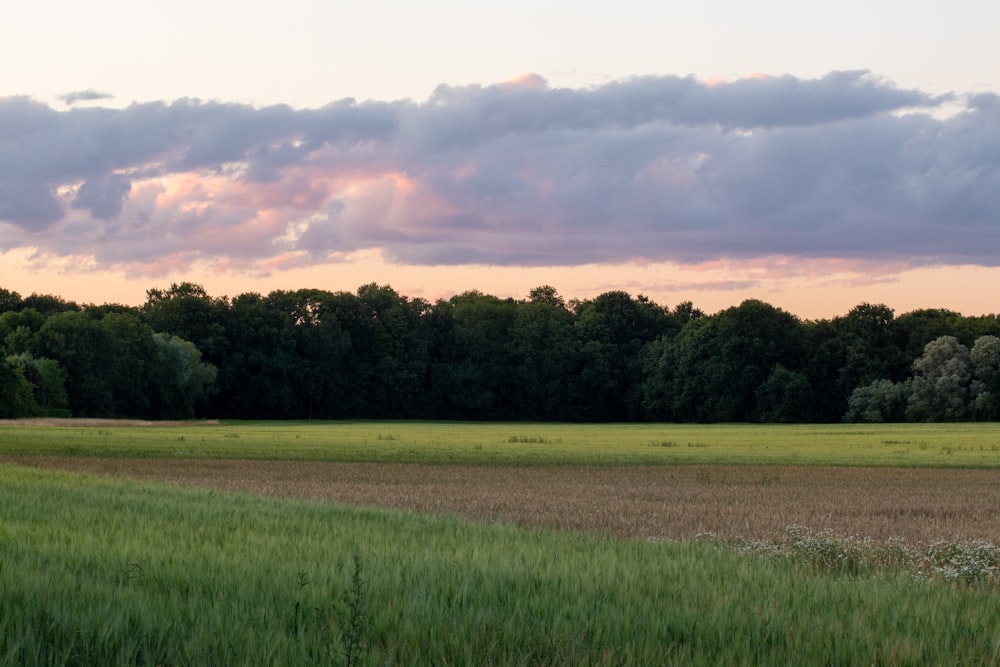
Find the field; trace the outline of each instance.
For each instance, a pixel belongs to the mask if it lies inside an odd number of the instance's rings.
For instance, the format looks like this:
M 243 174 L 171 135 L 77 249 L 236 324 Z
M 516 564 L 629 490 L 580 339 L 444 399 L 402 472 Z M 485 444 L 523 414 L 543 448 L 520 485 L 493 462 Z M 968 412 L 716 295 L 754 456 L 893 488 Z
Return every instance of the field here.
M 995 577 L 1000 529 L 1000 431 L 993 425 L 822 426 L 818 427 L 401 423 L 139 424 L 78 422 L 67 425 L 0 425 L 0 664 L 813 664 L 1000 664 L 1000 588 Z
M 787 425 L 706 425 L 423 422 L 226 422 L 176 422 L 168 424 L 76 420 L 60 425 L 42 421 L 31 428 L 0 422 L 0 455 L 26 454 L 105 457 L 247 459 L 524 466 L 555 465 L 618 465 L 721 464 L 1000 468 L 1000 429 L 995 424 Z

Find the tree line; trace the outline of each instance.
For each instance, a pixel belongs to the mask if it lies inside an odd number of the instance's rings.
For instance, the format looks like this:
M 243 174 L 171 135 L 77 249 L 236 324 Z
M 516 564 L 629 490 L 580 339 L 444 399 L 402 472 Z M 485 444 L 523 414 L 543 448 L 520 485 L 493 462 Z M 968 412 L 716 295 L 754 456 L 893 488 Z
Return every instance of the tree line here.
M 610 291 L 591 299 L 565 301 L 551 285 L 532 289 L 525 299 L 500 298 L 472 290 L 434 303 L 400 294 L 387 285 L 367 284 L 350 293 L 308 289 L 213 298 L 201 286 L 187 282 L 149 291 L 143 306 L 81 305 L 50 295 L 23 296 L 0 287 L 0 417 L 34 416 L 293 419 L 380 418 L 479 420 L 768 422 L 994 420 L 1000 417 L 1000 320 L 996 315 L 968 317 L 949 310 L 923 309 L 897 316 L 885 305 L 862 304 L 833 319 L 805 320 L 756 299 L 709 315 L 685 301 L 672 309 L 622 291 Z

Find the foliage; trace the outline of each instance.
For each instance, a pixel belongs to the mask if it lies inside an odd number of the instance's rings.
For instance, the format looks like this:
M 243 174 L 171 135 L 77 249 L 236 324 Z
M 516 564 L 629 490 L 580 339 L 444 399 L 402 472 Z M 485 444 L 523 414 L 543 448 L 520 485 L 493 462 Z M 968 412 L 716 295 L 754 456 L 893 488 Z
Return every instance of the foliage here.
M 973 367 L 974 381 L 972 389 L 973 401 L 972 411 L 975 418 L 984 420 L 995 421 L 1000 420 L 1000 337 L 992 335 L 985 335 L 977 338 L 970 352 L 970 361 Z
M 645 407 L 660 418 L 709 422 L 735 422 L 765 420 L 801 421 L 804 401 L 795 406 L 795 390 L 801 390 L 804 377 L 799 370 L 803 364 L 804 352 L 802 330 L 795 316 L 761 302 L 751 300 L 713 316 L 694 319 L 684 326 L 672 341 L 659 343 L 656 356 L 647 359 L 647 371 L 651 377 L 645 389 Z M 789 381 L 795 389 L 776 386 Z M 657 400 L 663 400 L 667 405 L 656 406 Z
M 8 360 L 0 359 L 0 418 L 15 418 L 33 416 L 37 413 L 38 408 L 35 402 L 31 383 L 26 380 L 20 368 Z
M 792 423 L 801 420 L 810 413 L 814 399 L 811 386 L 805 373 L 789 370 L 779 363 L 775 365 L 769 376 L 758 387 L 755 392 L 756 412 L 757 421 L 764 423 Z
M 160 419 L 189 419 L 194 417 L 194 406 L 197 399 L 205 393 L 215 380 L 217 372 L 216 368 L 201 361 L 201 353 L 191 342 L 161 333 L 154 333 L 151 338 L 155 349 L 150 380 L 150 390 L 153 396 L 152 405 L 152 417 Z
M 912 383 L 894 383 L 888 379 L 874 380 L 870 385 L 856 388 L 852 393 L 848 401 L 848 407 L 844 420 L 850 422 L 864 422 L 875 423 L 901 421 L 905 414 Z
M 969 413 L 968 393 L 972 375 L 968 349 L 952 336 L 943 336 L 925 345 L 924 355 L 913 363 L 914 375 L 907 413 L 908 418 L 915 421 L 955 421 L 965 419 Z
M 39 369 L 21 365 L 44 409 L 81 417 L 123 416 L 288 419 L 372 418 L 578 421 L 775 422 L 834 422 L 847 420 L 1000 420 L 1000 373 L 997 369 L 1000 323 L 996 316 L 965 317 L 948 310 L 925 309 L 899 315 L 886 305 L 863 303 L 830 320 L 806 321 L 757 299 L 708 315 L 686 300 L 672 309 L 617 289 L 586 300 L 564 299 L 551 284 L 532 288 L 524 299 L 500 298 L 471 289 L 434 303 L 400 294 L 389 286 L 370 282 L 353 292 L 306 289 L 214 297 L 198 284 L 186 282 L 148 290 L 146 303 L 137 308 L 117 304 L 79 305 L 51 295 L 0 293 L 0 355 L 52 360 L 61 370 L 66 400 L 58 398 L 58 380 L 42 381 Z M 173 378 L 187 366 L 200 370 L 183 389 Z M 897 408 L 900 391 L 910 401 L 902 412 Z M 956 342 L 949 348 L 939 340 L 950 337 Z
M 7 358 L 8 362 L 20 370 L 22 374 L 33 386 L 34 401 L 38 408 L 39 415 L 47 416 L 70 416 L 68 408 L 68 396 L 65 389 L 66 375 L 65 371 L 56 360 L 34 357 L 27 351 Z
M 0 314 L 12 311 L 16 311 L 22 309 L 22 298 L 19 293 L 4 288 L 0 288 Z

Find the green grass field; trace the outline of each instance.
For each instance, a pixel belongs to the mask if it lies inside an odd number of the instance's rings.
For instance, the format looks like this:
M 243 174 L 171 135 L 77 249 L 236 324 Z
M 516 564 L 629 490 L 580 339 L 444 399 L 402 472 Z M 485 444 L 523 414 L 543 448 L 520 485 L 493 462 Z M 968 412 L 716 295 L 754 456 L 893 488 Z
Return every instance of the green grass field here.
M 408 665 L 415 664 L 637 664 L 994 664 L 1000 640 L 1000 594 L 995 589 L 949 585 L 898 575 L 832 576 L 792 562 L 752 558 L 710 544 L 648 542 L 470 524 L 458 520 L 305 502 L 150 485 L 0 466 L 0 663 L 34 665 L 201 664 L 345 664 L 342 637 L 353 627 L 363 643 L 352 664 Z M 336 619 L 351 608 L 354 554 L 362 563 L 362 623 L 341 625 Z
M 425 463 L 458 463 L 520 465 L 583 464 L 592 465 L 673 464 L 708 464 L 841 465 L 923 467 L 1000 467 L 1000 425 L 989 423 L 853 425 L 722 425 L 398 422 L 235 422 L 205 425 L 193 423 L 165 426 L 0 426 L 0 453 L 83 456 L 194 457 Z
M 710 542 L 648 541 L 470 523 L 454 518 L 169 486 L 0 465 L 0 665 L 288 665 L 315 664 L 416 665 L 577 665 L 998 664 L 1000 660 L 1000 589 L 984 580 L 950 582 L 861 566 L 832 571 L 806 559 L 755 555 Z M 221 425 L 0 427 L 0 454 L 167 457 L 235 457 L 519 465 L 575 464 L 736 463 L 998 467 L 1000 433 L 995 425 L 805 426 L 716 426 L 362 422 L 358 423 L 225 423 Z

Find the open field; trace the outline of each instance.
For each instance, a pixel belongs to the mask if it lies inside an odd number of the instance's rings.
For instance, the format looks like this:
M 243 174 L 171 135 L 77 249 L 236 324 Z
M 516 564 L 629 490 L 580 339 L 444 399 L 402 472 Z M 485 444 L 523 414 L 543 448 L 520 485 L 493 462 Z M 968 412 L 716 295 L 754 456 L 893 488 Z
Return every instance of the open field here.
M 35 455 L 164 458 L 208 458 L 487 465 L 626 465 L 709 464 L 1000 468 L 1000 425 L 988 423 L 853 425 L 730 425 L 396 422 L 183 422 L 164 424 L 68 421 L 58 425 L 0 424 L 0 455 Z
M 790 524 L 883 540 L 892 537 L 922 544 L 937 539 L 1000 539 L 1000 427 L 994 424 L 813 425 L 802 426 L 629 424 L 603 425 L 515 423 L 367 422 L 160 423 L 71 420 L 0 424 L 0 461 L 215 488 L 452 514 L 475 520 L 599 532 L 619 536 L 684 539 L 709 532 L 727 538 L 775 538 Z
M 562 466 L 518 467 L 183 459 L 134 459 L 32 456 L 0 458 L 1 462 L 211 488 L 448 514 L 483 522 L 503 522 L 532 527 L 557 528 L 632 537 L 687 539 L 709 532 L 725 538 L 778 539 L 790 524 L 881 540 L 895 537 L 914 543 L 927 543 L 937 539 L 1000 541 L 1000 470 L 774 466 Z
M 712 543 L 617 539 L 566 531 L 529 530 L 391 510 L 358 508 L 332 503 L 185 488 L 0 465 L 0 664 L 55 665 L 235 664 L 758 665 L 815 664 L 995 664 L 1000 657 L 1000 593 L 993 587 L 954 585 L 893 572 L 832 574 L 800 562 L 748 556 Z M 361 642 L 350 660 L 344 650 L 356 638 Z M 351 568 L 354 554 L 363 569 Z
M 1000 432 L 995 425 L 812 426 L 791 427 L 634 425 L 358 423 L 175 424 L 64 422 L 57 425 L 0 425 L 0 664 L 434 664 L 571 665 L 1000 664 L 1000 551 L 987 542 L 1000 543 Z M 364 565 L 361 590 L 352 587 L 351 562 Z M 344 650 L 358 638 L 364 647 L 351 657 Z M 344 620 L 363 606 L 362 623 Z M 941 541 L 968 545 L 947 553 Z

